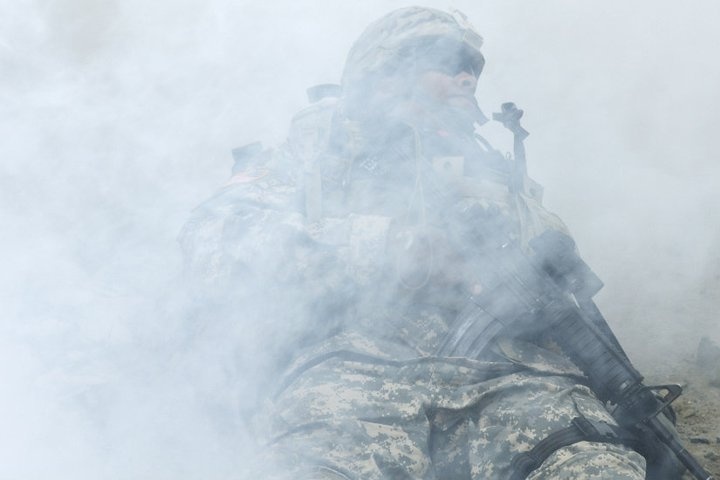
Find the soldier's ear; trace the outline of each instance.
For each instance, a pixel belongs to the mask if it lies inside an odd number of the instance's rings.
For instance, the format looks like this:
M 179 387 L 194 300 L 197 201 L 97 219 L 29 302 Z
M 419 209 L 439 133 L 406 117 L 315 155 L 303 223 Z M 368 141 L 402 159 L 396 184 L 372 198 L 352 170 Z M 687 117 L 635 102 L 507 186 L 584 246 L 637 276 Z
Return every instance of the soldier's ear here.
M 389 75 L 375 78 L 368 92 L 368 96 L 365 99 L 365 107 L 378 112 L 388 112 L 412 96 L 413 84 L 407 77 L 399 75 Z
M 406 76 L 395 73 L 395 74 L 383 76 L 377 79 L 375 83 L 375 93 L 384 96 L 389 96 L 396 97 L 403 96 L 407 90 L 408 87 L 411 83 Z

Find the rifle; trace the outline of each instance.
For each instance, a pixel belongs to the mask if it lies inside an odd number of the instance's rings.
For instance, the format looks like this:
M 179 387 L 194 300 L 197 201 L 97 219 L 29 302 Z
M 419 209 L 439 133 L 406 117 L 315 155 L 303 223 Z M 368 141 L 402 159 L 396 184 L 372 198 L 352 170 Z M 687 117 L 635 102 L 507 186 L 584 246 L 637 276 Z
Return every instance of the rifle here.
M 547 232 L 530 243 L 535 255 L 524 254 L 519 245 L 508 242 L 473 253 L 481 268 L 474 269 L 482 288 L 479 294 L 471 296 L 454 329 L 444 340 L 437 355 L 480 357 L 493 339 L 499 335 L 515 335 L 519 337 L 535 338 L 540 335 L 556 344 L 585 374 L 593 391 L 605 403 L 620 426 L 639 437 L 641 445 L 664 445 L 696 479 L 709 480 L 713 478 L 685 448 L 665 416 L 670 404 L 682 391 L 679 385 L 644 386 L 642 375 L 635 369 L 591 298 L 603 285 L 575 252 L 573 239 L 558 232 Z M 538 465 L 529 466 L 526 474 Z

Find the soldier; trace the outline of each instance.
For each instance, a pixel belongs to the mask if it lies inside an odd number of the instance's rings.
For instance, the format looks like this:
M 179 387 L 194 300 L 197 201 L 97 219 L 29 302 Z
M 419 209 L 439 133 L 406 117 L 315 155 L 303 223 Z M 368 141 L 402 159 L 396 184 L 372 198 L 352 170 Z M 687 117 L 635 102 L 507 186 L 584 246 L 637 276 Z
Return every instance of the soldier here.
M 180 237 L 190 271 L 206 280 L 209 290 L 231 289 L 234 299 L 269 298 L 253 304 L 255 319 L 272 322 L 273 337 L 288 339 L 281 349 L 287 364 L 269 401 L 268 449 L 281 478 L 336 479 L 505 479 L 510 478 L 645 479 L 646 460 L 611 432 L 602 438 L 578 439 L 566 445 L 547 440 L 579 418 L 612 426 L 617 425 L 572 361 L 536 336 L 510 331 L 487 337 L 479 354 L 469 355 L 447 339 L 458 338 L 467 298 L 486 289 L 478 274 L 489 251 L 513 244 L 532 255 L 532 241 L 547 233 L 568 239 L 564 224 L 541 206 L 541 188 L 526 176 L 522 161 L 501 154 L 474 131 L 487 120 L 475 101 L 476 82 L 483 68 L 482 38 L 459 12 L 451 14 L 427 8 L 411 7 L 394 11 L 370 25 L 353 46 L 345 66 L 341 87 L 321 86 L 310 92 L 315 102 L 295 116 L 287 143 L 272 151 L 255 145 L 236 151 L 237 164 L 231 181 L 218 195 L 197 210 Z M 530 472 L 518 472 L 518 459 L 524 454 L 537 459 Z

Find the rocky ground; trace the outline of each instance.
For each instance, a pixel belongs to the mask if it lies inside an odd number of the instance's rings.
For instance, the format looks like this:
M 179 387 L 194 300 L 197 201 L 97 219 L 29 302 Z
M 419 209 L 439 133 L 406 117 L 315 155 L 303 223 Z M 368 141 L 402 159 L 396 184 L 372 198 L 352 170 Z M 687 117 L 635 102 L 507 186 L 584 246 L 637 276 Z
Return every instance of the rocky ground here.
M 720 385 L 711 380 L 699 370 L 695 363 L 689 361 L 683 365 L 679 365 L 678 374 L 686 379 L 685 392 L 675 403 L 675 408 L 678 415 L 678 430 L 685 443 L 686 447 L 715 478 L 720 478 L 720 389 Z M 715 369 L 720 370 L 720 364 L 714 364 Z
M 684 393 L 673 404 L 678 416 L 677 427 L 686 447 L 715 478 L 720 478 L 720 337 L 720 288 L 712 288 L 698 293 L 696 297 L 688 296 L 687 301 L 679 304 L 674 300 L 672 308 L 660 301 L 656 301 L 653 308 L 649 306 L 643 311 L 652 311 L 671 316 L 677 320 L 682 328 L 671 331 L 663 335 L 655 335 L 658 320 L 648 321 L 643 327 L 641 316 L 635 315 L 640 322 L 635 328 L 644 329 L 644 337 L 635 331 L 626 344 L 628 352 L 638 368 L 646 377 L 646 384 L 653 385 L 672 383 L 681 384 Z M 631 329 L 620 329 L 627 334 Z

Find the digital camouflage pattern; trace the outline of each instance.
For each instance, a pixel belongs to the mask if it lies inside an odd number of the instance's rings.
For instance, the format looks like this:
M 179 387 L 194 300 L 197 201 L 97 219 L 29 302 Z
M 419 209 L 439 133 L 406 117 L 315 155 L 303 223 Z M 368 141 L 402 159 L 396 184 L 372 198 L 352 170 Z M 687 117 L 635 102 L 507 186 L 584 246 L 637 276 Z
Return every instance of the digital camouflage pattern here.
M 281 478 L 406 478 L 451 478 L 500 479 L 508 477 L 509 463 L 517 453 L 528 450 L 552 431 L 569 426 L 570 420 L 579 415 L 615 423 L 600 403 L 583 384 L 579 370 L 563 357 L 533 344 L 510 339 L 497 343 L 492 361 L 432 357 L 454 318 L 454 310 L 441 305 L 423 304 L 407 299 L 414 294 L 397 292 L 396 301 L 376 312 L 374 299 L 366 307 L 359 305 L 341 333 L 304 350 L 282 378 L 267 415 L 271 427 L 262 432 L 274 456 L 272 466 L 283 465 Z M 181 238 L 186 249 L 189 265 L 215 286 L 246 275 L 274 282 L 277 293 L 286 301 L 300 305 L 321 297 L 348 278 L 355 278 L 355 284 L 367 287 L 377 275 L 368 259 L 381 259 L 390 223 L 381 216 L 350 215 L 308 226 L 300 214 L 286 208 L 292 187 L 267 180 L 228 186 L 220 195 L 197 210 Z M 644 459 L 623 446 L 581 443 L 559 450 L 529 478 L 644 479 Z M 299 281 L 306 287 L 299 292 L 282 288 Z M 310 240 L 312 247 L 297 241 L 298 237 Z M 333 247 L 330 254 L 321 245 Z M 330 263 L 334 268 L 321 268 Z
M 527 450 L 554 431 L 566 427 L 577 415 L 613 423 L 612 418 L 588 389 L 580 384 L 579 372 L 562 357 L 529 344 L 506 340 L 499 342 L 499 351 L 515 361 L 477 361 L 468 359 L 422 357 L 400 361 L 390 359 L 379 353 L 393 347 L 380 341 L 374 345 L 375 356 L 355 353 L 369 348 L 367 336 L 348 336 L 330 342 L 336 350 L 304 359 L 290 372 L 288 382 L 275 400 L 274 431 L 283 433 L 270 443 L 281 458 L 291 459 L 286 478 L 315 478 L 320 470 L 329 478 L 376 479 L 386 478 L 431 479 L 439 478 L 506 479 L 510 474 L 510 462 L 517 453 Z M 620 446 L 583 442 L 557 451 L 531 478 L 644 479 L 644 460 L 638 454 Z
M 389 65 L 397 62 L 399 56 L 407 53 L 407 47 L 415 45 L 418 40 L 429 38 L 440 38 L 457 42 L 465 46 L 477 56 L 482 64 L 484 60 L 480 49 L 484 40 L 462 13 L 456 11 L 451 14 L 428 8 L 411 7 L 394 11 L 368 26 L 349 52 L 342 78 L 343 87 L 347 90 L 348 86 L 364 83 L 369 75 L 380 73 Z
M 473 250 L 483 246 L 472 242 L 472 226 L 481 221 L 498 234 L 485 242 L 515 242 L 527 249 L 528 241 L 547 230 L 567 231 L 561 221 L 542 207 L 538 188 L 527 178 L 522 192 L 509 190 L 514 162 L 468 132 L 458 133 L 430 122 L 367 124 L 347 116 L 347 97 L 322 99 L 295 116 L 287 144 L 250 157 L 223 190 L 196 210 L 180 236 L 189 274 L 202 278 L 208 291 L 230 291 L 232 297 L 278 299 L 253 306 L 263 313 L 248 313 L 246 318 L 269 322 L 272 337 L 290 357 L 257 424 L 267 446 L 267 478 L 350 479 L 508 479 L 512 459 L 579 417 L 616 424 L 602 404 L 587 387 L 578 368 L 551 347 L 512 331 L 497 339 L 483 358 L 440 357 L 435 352 L 456 321 L 468 293 L 475 288 Z M 406 43 L 418 37 L 446 36 L 478 53 L 482 40 L 462 16 L 414 7 L 394 12 L 372 25 L 351 51 L 344 75 L 344 88 L 380 71 Z M 581 442 L 555 451 L 529 479 L 644 479 L 646 462 L 640 455 L 621 445 Z

